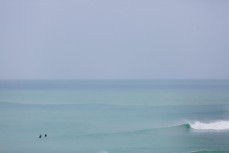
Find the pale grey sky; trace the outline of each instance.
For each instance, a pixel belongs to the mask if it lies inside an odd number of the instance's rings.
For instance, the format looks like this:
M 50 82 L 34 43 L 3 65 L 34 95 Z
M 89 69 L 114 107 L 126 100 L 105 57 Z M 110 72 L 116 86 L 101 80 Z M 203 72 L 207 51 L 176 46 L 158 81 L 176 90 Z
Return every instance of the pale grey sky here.
M 229 0 L 0 0 L 0 79 L 229 79 Z

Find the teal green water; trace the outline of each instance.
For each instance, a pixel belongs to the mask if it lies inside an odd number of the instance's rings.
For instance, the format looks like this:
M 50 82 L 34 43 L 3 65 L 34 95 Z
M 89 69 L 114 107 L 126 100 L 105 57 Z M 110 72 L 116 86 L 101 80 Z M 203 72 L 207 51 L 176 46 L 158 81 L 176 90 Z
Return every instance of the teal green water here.
M 125 153 L 212 153 L 224 153 L 229 152 L 229 81 L 210 80 L 206 81 L 201 80 L 191 81 L 114 81 L 66 81 L 0 81 L 0 152 L 9 153 L 35 153 L 41 152 L 48 153 L 52 152 L 59 153 Z M 49 137 L 44 137 L 45 132 Z M 43 138 L 37 138 L 41 134 Z
M 229 100 L 229 81 L 214 81 L 0 81 L 1 89 L 0 94 L 1 102 L 11 102 L 31 104 L 103 104 L 126 105 L 173 105 L 214 104 L 227 104 Z

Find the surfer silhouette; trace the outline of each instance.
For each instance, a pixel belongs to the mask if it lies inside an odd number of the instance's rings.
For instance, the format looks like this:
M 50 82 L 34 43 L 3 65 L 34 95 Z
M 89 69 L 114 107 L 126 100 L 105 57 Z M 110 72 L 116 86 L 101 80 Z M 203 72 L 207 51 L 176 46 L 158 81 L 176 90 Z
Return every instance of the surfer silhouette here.
M 45 134 L 45 137 L 47 137 L 47 134 Z
M 43 136 L 40 134 L 39 137 L 40 138 Z

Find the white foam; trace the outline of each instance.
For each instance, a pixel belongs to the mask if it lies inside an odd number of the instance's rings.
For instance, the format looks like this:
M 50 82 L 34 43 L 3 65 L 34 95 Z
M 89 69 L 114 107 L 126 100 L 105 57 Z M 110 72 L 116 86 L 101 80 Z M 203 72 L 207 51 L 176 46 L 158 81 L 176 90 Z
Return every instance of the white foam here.
M 190 124 L 191 128 L 199 130 L 229 130 L 229 121 L 225 121 L 222 120 L 218 121 L 208 123 L 204 123 L 197 121 L 192 124 Z

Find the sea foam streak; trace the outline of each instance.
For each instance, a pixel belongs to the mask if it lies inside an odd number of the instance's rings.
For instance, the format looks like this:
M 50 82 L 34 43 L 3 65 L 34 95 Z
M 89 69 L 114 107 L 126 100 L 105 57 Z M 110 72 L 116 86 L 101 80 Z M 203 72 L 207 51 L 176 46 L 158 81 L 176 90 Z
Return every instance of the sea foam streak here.
M 208 123 L 205 123 L 197 121 L 192 124 L 190 122 L 190 127 L 194 129 L 201 130 L 229 130 L 229 121 L 225 121 L 221 120 L 219 121 L 212 122 Z

